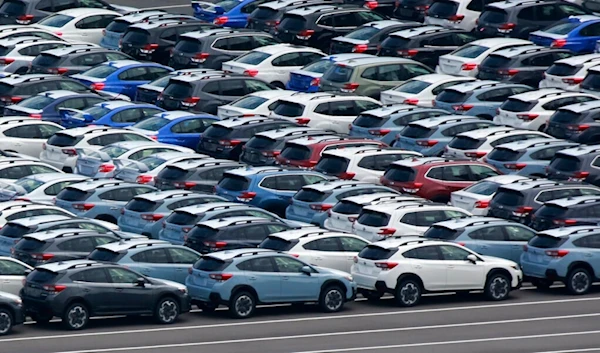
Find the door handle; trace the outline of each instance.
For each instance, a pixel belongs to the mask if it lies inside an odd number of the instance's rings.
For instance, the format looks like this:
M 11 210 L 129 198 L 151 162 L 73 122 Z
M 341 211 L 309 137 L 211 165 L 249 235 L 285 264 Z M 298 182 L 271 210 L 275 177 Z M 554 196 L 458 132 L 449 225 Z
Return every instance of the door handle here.
M 255 280 L 258 278 L 253 276 L 248 278 L 250 279 L 248 280 Z
M 448 265 L 447 268 L 449 269 L 453 269 L 456 267 L 453 265 Z
M 110 207 L 111 210 L 116 210 L 120 209 L 120 207 Z
M 116 291 L 121 292 L 125 289 L 123 288 L 116 288 Z
M 285 280 L 285 281 L 289 280 L 289 277 L 285 276 L 281 278 L 283 279 L 281 280 Z
M 415 265 L 414 267 L 418 269 L 421 269 L 423 267 L 420 265 Z

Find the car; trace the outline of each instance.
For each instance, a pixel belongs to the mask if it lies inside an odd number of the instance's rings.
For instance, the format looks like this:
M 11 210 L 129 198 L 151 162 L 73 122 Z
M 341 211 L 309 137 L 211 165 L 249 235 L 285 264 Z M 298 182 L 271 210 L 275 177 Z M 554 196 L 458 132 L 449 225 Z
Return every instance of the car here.
M 286 142 L 280 154 L 276 156 L 276 163 L 285 166 L 293 166 L 308 169 L 312 169 L 318 162 L 323 152 L 327 150 L 356 147 L 368 147 L 372 146 L 378 148 L 384 148 L 388 146 L 381 142 L 364 138 L 349 138 L 336 135 L 321 135 L 317 136 L 300 137 Z
M 451 192 L 460 190 L 486 178 L 496 176 L 500 174 L 495 168 L 482 162 L 474 161 L 456 161 L 435 157 L 425 157 L 397 161 L 391 164 L 380 179 L 381 184 L 402 192 L 445 204 L 450 201 Z
M 100 148 L 109 144 L 124 141 L 142 141 L 153 142 L 153 139 L 133 131 L 115 129 L 108 127 L 80 127 L 58 131 L 51 137 L 47 141 L 43 146 L 40 154 L 40 158 L 49 164 L 66 172 L 72 173 L 75 170 L 77 158 L 77 148 Z
M 121 209 L 129 200 L 138 195 L 151 192 L 156 191 L 156 188 L 146 185 L 141 185 L 113 180 L 92 180 L 87 181 L 70 185 L 62 190 L 56 197 L 55 204 L 80 216 L 83 217 L 101 220 L 115 224 L 121 213 Z
M 158 239 L 158 234 L 163 226 L 161 221 L 164 217 L 168 216 L 175 210 L 179 208 L 200 204 L 207 204 L 227 201 L 219 196 L 195 193 L 190 191 L 182 190 L 168 190 L 148 193 L 135 196 L 123 207 L 122 216 L 120 216 L 117 223 L 122 230 L 128 232 L 141 234 L 153 239 Z
M 24 36 L 22 37 L 8 38 L 0 40 L 0 66 L 4 73 L 23 74 L 27 73 L 29 69 L 29 65 L 40 52 L 57 48 L 71 47 L 72 45 L 65 41 L 44 39 L 39 37 L 31 36 Z
M 544 78 L 539 84 L 539 88 L 551 88 L 549 87 L 560 88 L 569 91 L 579 91 L 580 85 L 586 76 L 589 69 L 599 64 L 600 64 L 600 54 L 594 54 L 579 55 L 556 61 L 548 68 L 544 74 Z
M 173 69 L 156 63 L 141 62 L 130 60 L 117 60 L 103 63 L 88 70 L 71 76 L 71 77 L 96 90 L 112 92 L 126 96 L 132 99 L 135 97 L 137 86 L 145 84 L 169 73 Z
M 599 89 L 597 81 L 599 72 L 596 67 L 591 67 L 588 71 L 584 79 L 579 86 L 579 91 L 583 93 L 593 94 L 598 97 L 599 95 L 598 93 Z
M 3 324 L 0 327 L 0 335 L 5 335 L 11 332 L 14 326 L 22 324 L 25 322 L 25 314 L 23 310 L 21 298 L 17 295 L 12 294 L 4 292 L 0 292 L 0 316 L 2 319 Z
M 289 255 L 265 249 L 237 249 L 239 250 L 223 251 L 204 256 L 193 266 L 191 273 L 185 280 L 193 303 L 209 313 L 220 305 L 228 306 L 230 315 L 236 318 L 247 318 L 253 315 L 258 303 L 289 303 L 318 302 L 321 310 L 328 313 L 342 311 L 345 302 L 353 300 L 356 294 L 356 286 L 351 276 L 344 272 L 312 266 Z M 247 284 L 247 276 L 254 276 L 261 279 L 255 283 Z M 211 278 L 222 278 L 225 273 L 229 279 L 217 281 Z M 273 287 L 282 288 L 278 291 L 272 291 Z M 289 281 L 280 281 L 282 275 Z
M 216 73 L 223 74 L 223 72 L 210 69 L 185 69 L 181 70 L 173 71 L 164 76 L 145 84 L 138 86 L 137 89 L 135 100 L 141 102 L 156 104 L 160 95 L 169 82 L 170 78 L 181 75 L 202 75 L 211 73 L 215 74 Z
M 91 150 L 82 149 L 78 150 L 78 158 L 76 164 L 76 173 L 82 175 L 95 178 L 110 178 L 114 177 L 118 166 L 121 166 L 129 161 L 137 161 L 143 158 L 157 153 L 166 152 L 179 152 L 192 154 L 194 150 L 183 147 L 167 144 L 163 144 L 155 142 L 137 141 L 127 141 L 123 142 L 119 142 L 105 146 L 97 150 L 89 149 Z
M 45 50 L 38 54 L 32 61 L 27 73 L 32 74 L 57 74 L 66 76 L 79 73 L 86 71 L 99 64 L 110 61 L 129 60 L 135 60 L 131 57 L 123 53 L 98 47 L 77 45 L 73 45 L 55 49 Z
M 440 116 L 447 115 L 445 110 L 430 108 L 421 108 L 413 105 L 401 104 L 395 104 L 393 105 L 386 105 L 382 107 L 364 111 L 357 116 L 349 126 L 349 136 L 355 138 L 368 138 L 380 141 L 389 145 L 394 143 L 398 132 L 402 131 L 409 123 L 423 119 Z
M 248 15 L 253 12 L 256 7 L 267 0 L 247 0 L 235 2 L 225 0 L 213 3 L 200 1 L 196 1 L 192 2 L 192 7 L 195 17 L 205 22 L 211 22 L 217 25 L 234 28 L 244 28 L 246 24 Z
M 122 15 L 118 12 L 104 9 L 72 8 L 57 12 L 43 19 L 33 26 L 50 31 L 55 31 L 61 34 L 61 37 L 68 41 L 83 41 L 95 44 L 99 44 L 102 38 L 102 32 L 104 28 L 116 18 Z
M 409 307 L 417 305 L 424 293 L 446 291 L 467 293 L 473 290 L 482 291 L 489 300 L 498 301 L 507 299 L 511 291 L 519 288 L 523 280 L 523 274 L 516 262 L 489 256 L 482 256 L 467 248 L 448 242 L 425 240 L 410 240 L 401 238 L 388 240 L 369 245 L 359 253 L 351 272 L 360 292 L 368 298 L 377 299 L 386 293 L 394 294 L 397 305 Z M 443 271 L 449 263 L 456 264 L 452 271 Z
M 3 228 L 9 222 L 35 216 L 54 215 L 60 217 L 72 218 L 76 216 L 74 214 L 59 207 L 52 205 L 35 203 L 21 199 L 19 200 L 8 200 L 3 202 L 2 211 L 2 216 L 0 219 L 0 224 Z
M 42 265 L 29 274 L 25 282 L 22 297 L 26 313 L 38 323 L 46 323 L 54 316 L 61 317 L 63 326 L 70 330 L 79 330 L 85 328 L 93 316 L 136 313 L 154 316 L 157 322 L 163 324 L 173 324 L 180 314 L 189 312 L 190 300 L 185 286 L 171 281 L 154 279 L 115 264 L 105 264 L 87 260 L 75 260 Z M 117 283 L 127 289 L 122 292 L 115 292 L 112 286 Z M 74 296 L 83 296 L 83 301 L 73 301 Z M 56 286 L 64 289 L 57 292 Z M 114 307 L 106 302 L 115 303 Z
M 344 2 L 336 0 L 278 0 L 259 3 L 257 5 L 247 18 L 246 28 L 256 30 L 263 31 L 269 33 L 281 22 L 281 19 L 285 13 L 293 9 L 296 9 L 312 5 L 320 5 L 329 3 L 334 4 L 340 4 Z
M 497 51 L 508 48 L 529 45 L 533 43 L 527 40 L 508 38 L 490 38 L 477 40 L 467 44 L 448 54 L 440 56 L 439 62 L 435 72 L 446 74 L 461 76 L 467 76 L 476 77 L 478 73 L 478 65 L 482 63 L 489 55 Z M 449 0 L 440 0 L 438 3 L 453 2 Z
M 277 90 L 270 91 L 260 91 L 248 94 L 228 104 L 217 107 L 217 116 L 222 119 L 234 117 L 258 115 L 268 116 L 270 113 L 278 104 L 279 99 L 289 97 L 294 95 L 295 91 Z
M 0 39 L 7 39 L 26 36 L 31 36 L 49 40 L 57 40 L 62 41 L 61 37 L 52 32 L 44 30 L 27 25 L 20 25 L 15 24 L 11 25 L 0 25 Z
M 529 180 L 527 177 L 513 174 L 507 175 L 500 175 L 486 178 L 471 185 L 461 190 L 452 192 L 450 198 L 450 205 L 461 208 L 469 212 L 475 216 L 485 216 L 488 214 L 489 206 L 491 200 L 497 191 L 499 187 L 509 184 Z
M 181 189 L 201 192 L 212 193 L 214 188 L 222 177 L 224 172 L 244 166 L 244 164 L 230 160 L 208 159 L 201 159 L 199 160 L 191 160 L 176 162 L 168 165 L 154 177 L 154 182 L 156 187 L 160 190 L 164 190 Z
M 510 126 L 523 129 L 543 131 L 550 117 L 558 108 L 568 105 L 598 100 L 596 96 L 589 94 L 574 92 L 569 92 L 554 88 L 547 88 L 518 94 L 510 97 L 505 102 L 501 104 L 493 121 L 500 125 Z
M 433 224 L 423 235 L 423 238 L 432 240 L 449 241 L 463 246 L 484 256 L 493 256 L 513 261 L 518 264 L 520 260 L 523 248 L 536 234 L 534 230 L 522 224 L 497 218 L 487 217 L 470 217 L 470 218 L 450 220 Z
M 331 42 L 330 54 L 353 53 L 378 54 L 379 48 L 388 36 L 395 32 L 403 30 L 423 26 L 418 22 L 411 22 L 409 21 L 403 22 L 395 20 L 383 20 L 368 23 L 357 28 L 351 32 L 341 36 L 333 38 Z
M 444 157 L 451 158 L 483 158 L 497 146 L 503 144 L 518 141 L 545 138 L 551 139 L 552 137 L 542 132 L 517 129 L 513 129 L 509 127 L 492 127 L 474 130 L 458 134 L 451 140 L 445 148 Z
M 60 173 L 61 171 L 50 165 L 39 161 L 34 161 L 26 159 L 14 158 L 7 158 L 3 159 L 0 159 L 0 182 L 13 182 L 23 177 L 31 175 L 47 173 Z
M 523 180 L 500 186 L 489 203 L 488 216 L 506 219 L 516 221 L 523 224 L 530 224 L 532 215 L 546 202 L 560 198 L 581 196 L 584 195 L 599 195 L 600 189 L 592 185 L 586 184 L 579 182 L 562 182 L 545 179 L 535 179 L 533 180 Z
M 485 162 L 493 166 L 504 174 L 516 174 L 528 177 L 545 177 L 546 173 L 546 168 L 557 152 L 566 149 L 576 147 L 578 144 L 568 141 L 556 139 L 540 138 L 542 139 L 535 139 L 525 140 L 498 145 L 485 157 Z
M 211 114 L 217 114 L 218 107 L 232 102 L 248 94 L 260 91 L 265 91 L 276 90 L 275 86 L 255 78 L 242 76 L 217 73 L 208 73 L 204 75 L 182 75 L 171 78 L 161 94 L 157 100 L 157 105 L 168 110 L 180 110 L 200 112 Z
M 393 145 L 395 147 L 419 153 L 422 156 L 440 156 L 445 153 L 444 149 L 453 138 L 459 133 L 497 126 L 492 122 L 472 116 L 450 115 L 447 115 L 438 117 L 422 119 L 411 123 L 397 134 L 396 139 Z
M 258 247 L 264 249 L 269 249 L 289 254 L 301 260 L 314 265 L 337 270 L 349 273 L 355 257 L 369 242 L 362 238 L 351 234 L 340 232 L 330 232 L 317 229 L 317 231 L 291 230 L 270 234 Z
M 532 42 L 541 45 L 558 48 L 563 48 L 578 54 L 594 53 L 596 49 L 596 43 L 600 38 L 600 17 L 592 15 L 583 15 L 583 10 L 581 15 L 575 16 L 570 12 L 568 17 L 546 28 L 536 31 L 530 33 L 529 38 Z
M 549 179 L 576 181 L 589 183 L 595 185 L 600 186 L 600 173 L 597 171 L 600 164 L 600 150 L 597 145 L 588 146 L 582 145 L 575 147 L 561 150 L 555 154 L 546 170 L 546 174 Z
M 43 121 L 36 119 L 17 117 L 12 117 L 4 116 L 0 121 L 0 148 L 12 152 L 34 157 L 38 157 L 43 149 L 43 145 L 47 140 L 57 132 L 64 129 L 60 126 L 51 122 Z
M 372 98 L 364 96 L 352 96 L 343 94 L 319 92 L 320 93 L 299 93 L 286 97 L 281 97 L 269 115 L 271 117 L 284 119 L 295 122 L 300 125 L 306 126 L 343 134 L 348 133 L 348 125 L 356 116 L 364 111 L 378 108 L 382 106 L 378 101 Z
M 596 226 L 576 226 L 574 227 L 563 227 L 539 232 L 526 246 L 521 259 L 523 274 L 529 278 L 533 285 L 541 289 L 547 289 L 556 281 L 563 282 L 569 294 L 578 295 L 586 294 L 590 290 L 595 279 L 594 272 L 597 268 L 594 260 L 597 256 L 594 245 L 597 240 L 600 229 Z
M 331 40 L 334 38 L 352 31 L 360 26 L 371 22 L 387 20 L 388 18 L 385 16 L 365 8 L 346 6 L 325 5 L 311 5 L 304 7 L 290 10 L 285 13 L 274 31 L 275 36 L 283 42 L 313 47 L 321 50 L 326 53 L 330 46 Z
M 573 53 L 566 49 L 554 48 L 548 48 L 535 45 L 529 46 L 522 46 L 499 50 L 489 55 L 478 67 L 478 71 L 477 78 L 484 80 L 494 80 L 513 83 L 522 84 L 532 87 L 538 87 L 540 81 L 544 79 L 544 72 L 557 61 L 567 58 L 572 57 Z
M 152 116 L 159 114 L 165 110 L 150 104 L 137 104 L 126 101 L 112 101 L 108 102 L 97 103 L 93 106 L 83 110 L 66 108 L 61 110 L 61 124 L 66 127 L 70 128 L 75 127 L 81 127 L 89 125 L 101 126 L 122 127 L 131 126 Z
M 146 276 L 158 279 L 162 279 L 184 284 L 190 267 L 200 259 L 201 255 L 193 250 L 183 246 L 168 244 L 170 243 L 157 240 L 132 239 L 127 241 L 109 243 L 100 245 L 87 256 L 87 259 L 94 261 L 119 264 L 131 270 L 141 273 Z
M 223 63 L 233 59 L 250 51 L 265 46 L 277 45 L 280 42 L 270 34 L 259 31 L 244 30 L 235 31 L 228 29 L 208 29 L 200 31 L 188 32 L 183 34 L 172 49 L 169 61 L 169 65 L 175 69 L 198 68 L 221 70 Z
M 497 108 L 511 96 L 522 93 L 532 91 L 531 87 L 525 85 L 485 80 L 479 80 L 477 81 L 467 82 L 454 85 L 446 88 L 439 93 L 432 102 L 433 107 L 443 109 L 452 114 L 461 114 L 475 116 L 488 120 L 492 120 L 496 114 Z
M 475 81 L 475 78 L 469 77 L 459 77 L 442 74 L 429 74 L 415 77 L 389 90 L 381 92 L 380 99 L 382 103 L 387 105 L 396 104 L 406 104 L 429 108 L 433 107 L 433 102 L 438 94 L 447 88 L 465 82 Z
M 380 178 L 391 163 L 401 160 L 422 157 L 420 153 L 411 151 L 394 149 L 376 148 L 366 146 L 364 147 L 355 147 L 329 150 L 323 153 L 320 160 L 313 169 L 315 171 L 331 177 L 336 177 L 340 179 L 350 179 L 374 183 L 378 183 Z
M 286 219 L 317 225 L 322 227 L 328 215 L 327 211 L 330 209 L 340 200 L 347 197 L 368 194 L 386 192 L 395 192 L 393 189 L 376 184 L 349 180 L 333 180 L 304 186 L 293 196 L 288 207 L 286 207 Z
M 600 214 L 598 211 L 600 203 L 600 197 L 592 195 L 593 196 L 581 196 L 562 198 L 545 202 L 532 216 L 530 226 L 538 231 L 567 226 L 594 226 L 600 224 Z
M 55 196 L 65 187 L 71 184 L 80 182 L 86 179 L 86 177 L 67 173 L 42 173 L 23 177 L 10 184 L 0 187 L 0 200 L 7 201 L 17 199 L 36 203 L 51 204 Z
M 334 232 L 338 232 L 353 233 L 353 225 L 365 206 L 378 205 L 390 203 L 399 203 L 407 201 L 422 202 L 426 202 L 426 200 L 421 198 L 393 193 L 385 192 L 379 192 L 375 193 L 347 197 L 338 201 L 328 212 L 328 217 L 324 223 L 324 228 Z
M 568 139 L 577 143 L 586 144 L 594 144 L 600 138 L 599 131 L 599 127 L 596 118 L 600 104 L 600 100 L 592 101 L 564 106 L 556 110 L 554 114 L 549 119 L 544 132 L 556 138 Z
M 22 288 L 22 283 L 28 273 L 33 270 L 33 267 L 16 259 L 10 257 L 0 256 L 0 279 L 3 281 L 0 285 L 0 293 L 6 293 L 17 296 Z M 0 333 L 2 330 L 0 324 Z
M 134 183 L 143 184 L 154 185 L 154 178 L 164 169 L 171 164 L 186 161 L 197 161 L 211 158 L 209 156 L 200 154 L 180 152 L 163 152 L 159 153 L 153 154 L 136 161 L 132 160 L 126 161 L 120 165 L 113 178 Z

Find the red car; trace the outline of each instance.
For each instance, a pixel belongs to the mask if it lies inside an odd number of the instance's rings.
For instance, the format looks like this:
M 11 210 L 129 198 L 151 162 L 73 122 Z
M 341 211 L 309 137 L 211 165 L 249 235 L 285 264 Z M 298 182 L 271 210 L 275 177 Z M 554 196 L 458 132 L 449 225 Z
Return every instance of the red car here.
M 449 202 L 451 193 L 469 186 L 480 180 L 501 174 L 497 169 L 485 163 L 476 161 L 456 161 L 435 157 L 425 157 L 395 161 L 380 179 L 382 184 L 405 193 L 412 194 L 437 202 L 445 203 Z

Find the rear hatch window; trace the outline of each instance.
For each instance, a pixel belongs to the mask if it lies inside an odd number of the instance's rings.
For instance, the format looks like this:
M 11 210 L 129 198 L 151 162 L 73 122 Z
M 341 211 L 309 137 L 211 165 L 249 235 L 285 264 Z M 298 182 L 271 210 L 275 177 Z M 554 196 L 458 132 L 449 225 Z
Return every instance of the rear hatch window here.
M 287 251 L 294 247 L 298 242 L 297 240 L 290 241 L 290 240 L 283 239 L 279 237 L 273 236 L 268 236 L 259 246 L 259 248 L 268 249 L 278 251 Z
M 135 44 L 139 45 L 148 43 L 148 42 L 150 38 L 150 33 L 147 31 L 142 29 L 134 28 L 129 28 L 123 37 L 122 41 L 128 43 Z
M 84 136 L 74 136 L 57 132 L 52 136 L 48 139 L 47 144 L 58 147 L 68 147 L 76 145 L 83 137 Z
M 192 96 L 193 91 L 193 87 L 188 83 L 180 82 L 171 80 L 164 90 L 163 95 L 175 98 L 181 99 L 186 98 Z
M 175 50 L 185 53 L 192 53 L 194 54 L 200 52 L 201 48 L 201 44 L 202 43 L 197 40 L 186 38 L 181 38 L 177 43 L 175 47 Z
M 456 149 L 463 150 L 476 149 L 483 144 L 484 141 L 482 140 L 477 139 L 465 136 L 455 136 L 451 141 L 448 146 Z
M 404 166 L 392 165 L 385 173 L 384 177 L 390 181 L 401 182 L 408 182 L 413 181 L 416 175 L 415 171 L 412 168 Z
M 450 54 L 453 55 L 465 58 L 475 58 L 479 56 L 489 49 L 488 47 L 483 46 L 479 45 L 471 44 L 458 49 L 454 52 Z
M 198 270 L 211 272 L 216 271 L 220 271 L 226 268 L 229 264 L 228 262 L 208 256 L 204 256 L 195 263 L 193 267 Z
M 123 33 L 129 28 L 130 24 L 129 22 L 123 20 L 115 19 L 106 27 L 106 30 L 110 32 L 119 33 Z
M 423 234 L 424 238 L 434 239 L 449 240 L 453 240 L 457 238 L 460 233 L 456 230 L 441 226 L 433 225 Z
M 389 118 L 390 117 L 379 117 L 374 115 L 368 114 L 361 114 L 354 120 L 353 125 L 360 127 L 369 128 L 381 127 Z
M 465 192 L 467 192 L 475 194 L 488 196 L 492 195 L 497 191 L 500 186 L 500 184 L 489 181 L 482 181 L 480 182 L 475 184 L 471 186 L 464 189 Z
M 334 175 L 338 175 L 346 171 L 347 168 L 350 161 L 346 158 L 337 156 L 323 156 L 317 164 L 314 169 L 315 171 L 327 174 Z
M 52 283 L 56 278 L 58 275 L 58 273 L 43 269 L 39 268 L 37 268 L 27 276 L 27 281 L 32 282 L 44 284 L 48 283 Z
M 158 202 L 153 201 L 142 198 L 135 198 L 130 201 L 129 201 L 125 207 L 125 209 L 135 212 L 151 212 L 157 209 L 160 205 Z
M 436 98 L 436 100 L 446 103 L 460 103 L 465 101 L 471 94 L 472 93 L 467 93 L 461 92 L 451 89 L 444 89 Z
M 377 27 L 369 25 L 365 26 L 363 26 L 351 32 L 344 36 L 347 38 L 359 40 L 367 40 L 373 37 L 379 33 L 381 31 Z
M 400 135 L 404 137 L 411 138 L 424 138 L 428 137 L 432 135 L 436 129 L 437 128 L 428 128 L 418 124 L 409 124 L 408 126 L 401 131 Z
M 428 87 L 431 86 L 431 83 L 426 82 L 418 80 L 411 80 L 395 88 L 394 87 L 394 91 L 413 94 L 417 94 L 419 93 Z
M 85 76 L 102 79 L 106 78 L 118 70 L 118 69 L 119 68 L 108 65 L 100 65 L 86 71 L 81 74 Z
M 124 253 L 120 253 L 111 251 L 107 249 L 100 249 L 102 248 L 92 251 L 88 257 L 89 261 L 90 260 L 105 262 L 116 262 L 120 259 L 126 254 Z
M 556 205 L 550 204 L 546 204 L 540 208 L 535 214 L 536 217 L 541 217 L 555 219 L 561 219 L 565 215 L 568 210 L 568 208 L 563 207 Z
M 279 12 L 269 7 L 259 7 L 252 13 L 251 17 L 255 18 L 256 19 L 265 20 L 275 18 L 278 13 Z
M 0 13 L 10 16 L 17 16 L 25 14 L 27 6 L 24 2 L 20 1 L 12 0 L 5 0 L 0 7 Z
M 25 226 L 18 224 L 10 222 L 0 229 L 0 236 L 17 239 L 17 238 L 21 238 L 22 236 L 31 232 L 31 229 Z
M 384 48 L 392 48 L 397 49 L 406 48 L 410 42 L 410 39 L 398 36 L 390 36 L 382 42 L 381 46 Z
M 252 148 L 262 150 L 266 150 L 273 149 L 277 143 L 277 140 L 273 139 L 263 136 L 255 136 L 249 140 L 246 145 L 246 148 Z
M 581 160 L 575 156 L 571 156 L 562 154 L 556 154 L 552 160 L 549 166 L 554 169 L 565 172 L 574 172 L 579 170 L 581 166 Z
M 358 256 L 361 258 L 371 260 L 383 260 L 388 259 L 398 251 L 398 249 L 385 249 L 375 245 L 368 245 L 359 252 Z
M 582 67 L 578 65 L 576 66 L 569 65 L 565 63 L 555 63 L 554 65 L 550 66 L 546 72 L 548 74 L 555 76 L 571 76 L 576 74 L 581 68 Z
M 257 108 L 264 103 L 268 101 L 268 99 L 260 97 L 254 96 L 247 96 L 240 99 L 235 102 L 231 103 L 231 106 L 247 109 L 253 109 Z
M 575 124 L 584 119 L 584 115 L 580 113 L 576 113 L 570 110 L 560 109 L 550 118 L 550 122 L 556 123 L 571 124 Z
M 266 53 L 259 51 L 252 51 L 239 57 L 234 60 L 236 62 L 244 64 L 254 65 L 258 65 L 271 56 L 271 54 Z
M 226 127 L 225 127 L 221 125 L 213 124 L 204 131 L 203 137 L 218 138 L 227 138 L 233 131 L 233 129 Z
M 586 76 L 585 78 L 580 85 L 581 88 L 591 90 L 600 90 L 600 72 L 590 71 Z
M 174 166 L 168 166 L 160 172 L 157 177 L 160 178 L 170 180 L 182 180 L 186 178 L 191 172 L 187 170 Z
M 333 66 L 323 74 L 323 80 L 342 83 L 343 82 L 347 82 L 352 78 L 353 68 L 338 64 Z
M 523 151 L 517 151 L 506 148 L 498 147 L 493 150 L 490 153 L 487 157 L 487 159 L 498 161 L 502 162 L 515 161 L 525 152 Z
M 280 101 L 277 105 L 273 112 L 273 113 L 281 116 L 292 117 L 299 117 L 303 114 L 305 106 L 301 104 L 292 102 L 284 101 Z
M 295 200 L 306 202 L 320 202 L 326 199 L 328 195 L 328 194 L 311 188 L 307 188 L 305 189 L 301 189 L 294 197 Z
M 531 102 L 527 101 L 523 101 L 515 98 L 509 98 L 508 100 L 503 103 L 500 107 L 500 109 L 512 112 L 523 112 L 531 110 L 537 103 L 537 101 L 533 101 Z
M 12 90 L 15 87 L 9 84 L 0 82 L 0 96 L 4 96 L 9 95 Z
M 453 15 L 455 15 L 458 9 L 458 3 L 451 1 L 434 1 L 428 10 L 427 14 L 432 17 L 441 18 L 447 19 Z
M 362 210 L 362 205 L 350 201 L 342 200 L 336 204 L 332 209 L 332 212 L 340 213 L 341 214 L 359 214 Z
M 222 188 L 232 191 L 242 191 L 247 189 L 249 184 L 249 180 L 244 177 L 236 175 L 226 173 L 218 184 Z
M 199 239 L 212 239 L 216 238 L 219 232 L 219 230 L 207 226 L 201 225 L 194 227 L 188 234 L 188 238 Z
M 42 241 L 32 238 L 24 237 L 26 238 L 22 238 L 15 246 L 15 249 L 22 251 L 29 252 L 33 252 L 42 250 L 46 245 L 47 243 L 43 241 Z
M 480 16 L 478 21 L 483 23 L 498 24 L 502 24 L 507 22 L 507 17 L 508 17 L 507 13 L 503 10 L 495 8 L 486 8 Z
M 528 245 L 534 247 L 547 249 L 550 248 L 558 248 L 569 239 L 566 237 L 554 237 L 542 234 L 538 234 L 529 241 Z
M 507 189 L 500 188 L 494 196 L 492 200 L 495 203 L 507 206 L 521 206 L 524 202 L 524 197 L 521 192 Z
M 300 145 L 294 144 L 287 144 L 281 153 L 281 157 L 290 160 L 295 160 L 300 161 L 309 159 L 311 155 L 311 151 L 308 147 Z
M 363 209 L 357 219 L 357 222 L 363 225 L 374 227 L 383 227 L 388 225 L 390 219 L 390 215 L 385 213 L 372 210 L 365 210 Z
M 187 212 L 179 211 L 174 211 L 166 220 L 166 222 L 171 223 L 177 225 L 186 225 L 195 224 L 196 221 L 198 217 L 195 215 Z
M 0 56 L 4 56 L 9 52 L 10 52 L 12 48 L 11 47 L 1 46 L 0 44 Z
M 286 14 L 283 17 L 280 24 L 279 23 L 278 28 L 283 29 L 294 31 L 299 31 L 303 29 L 306 25 L 306 19 L 302 16 Z
M 581 25 L 582 24 L 578 21 L 573 21 L 575 22 L 565 22 L 556 24 L 544 30 L 544 32 L 552 34 L 565 35 Z
M 86 191 L 75 188 L 69 187 L 67 187 L 57 194 L 56 198 L 61 200 L 74 202 L 87 200 L 86 199 L 93 193 L 93 189 L 92 191 Z
M 511 59 L 504 57 L 504 56 L 492 54 L 485 59 L 484 60 L 481 65 L 482 67 L 493 68 L 503 68 L 508 67 L 511 61 Z

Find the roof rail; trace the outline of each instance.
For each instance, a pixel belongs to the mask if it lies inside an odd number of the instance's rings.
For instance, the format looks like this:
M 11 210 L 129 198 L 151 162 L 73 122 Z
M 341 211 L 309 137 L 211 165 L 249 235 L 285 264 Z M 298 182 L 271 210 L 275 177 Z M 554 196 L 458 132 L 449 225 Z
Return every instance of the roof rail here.
M 103 265 L 100 263 L 95 263 L 89 262 L 91 263 L 75 264 L 70 266 L 66 269 L 72 269 L 85 267 L 98 266 Z M 62 263 L 62 260 L 61 262 L 58 263 Z
M 79 230 L 70 232 L 65 232 L 58 235 L 54 238 L 61 238 L 70 236 L 74 236 L 91 233 L 95 232 L 95 231 L 87 229 L 83 229 Z
M 257 251 L 258 249 L 257 250 L 253 250 L 246 252 L 241 252 L 238 254 L 234 256 L 234 258 L 238 258 L 240 257 L 252 255 L 256 255 L 262 253 L 267 253 L 270 251 L 264 251 L 267 249 L 260 249 L 261 251 Z

